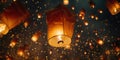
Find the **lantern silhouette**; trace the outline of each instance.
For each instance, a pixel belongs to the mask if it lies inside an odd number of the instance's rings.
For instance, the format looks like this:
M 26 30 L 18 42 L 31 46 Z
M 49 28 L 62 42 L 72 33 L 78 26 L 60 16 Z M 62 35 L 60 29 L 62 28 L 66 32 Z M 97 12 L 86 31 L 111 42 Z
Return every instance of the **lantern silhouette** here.
M 70 45 L 72 36 L 73 34 L 75 19 L 74 14 L 70 12 L 67 8 L 62 5 L 61 5 L 55 9 L 52 10 L 47 12 L 47 23 L 48 27 L 47 32 L 48 36 L 47 39 L 48 37 L 48 42 L 50 46 L 55 47 L 65 47 L 69 45 Z
M 21 4 L 17 1 L 12 3 L 11 4 L 11 5 L 4 10 L 0 15 L 0 34 L 1 36 L 7 34 L 9 30 L 10 30 L 18 25 L 27 18 L 29 17 L 29 12 L 21 5 L 23 4 Z
M 107 0 L 107 7 L 111 14 L 114 15 L 118 14 L 120 11 L 120 3 L 116 0 Z

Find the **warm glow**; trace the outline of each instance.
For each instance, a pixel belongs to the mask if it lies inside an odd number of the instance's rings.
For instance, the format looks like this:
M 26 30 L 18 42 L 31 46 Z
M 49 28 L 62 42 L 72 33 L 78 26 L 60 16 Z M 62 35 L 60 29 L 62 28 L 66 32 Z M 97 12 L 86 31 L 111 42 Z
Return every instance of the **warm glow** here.
M 63 0 L 63 4 L 66 5 L 70 4 L 69 3 L 69 0 Z
M 99 40 L 96 42 L 100 45 L 103 45 L 105 43 L 101 40 Z

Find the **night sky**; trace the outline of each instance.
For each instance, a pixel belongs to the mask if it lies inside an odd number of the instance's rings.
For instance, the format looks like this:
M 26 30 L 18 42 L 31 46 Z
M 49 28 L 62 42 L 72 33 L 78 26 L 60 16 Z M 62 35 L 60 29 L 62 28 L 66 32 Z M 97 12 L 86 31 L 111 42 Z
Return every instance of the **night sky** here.
M 72 38 L 72 42 L 70 46 L 70 48 L 58 48 L 52 47 L 48 44 L 47 35 L 46 13 L 47 12 L 57 7 L 58 5 L 63 4 L 63 0 L 18 0 L 30 13 L 30 17 L 26 20 L 15 27 L 8 32 L 7 34 L 0 38 L 0 60 L 120 60 L 120 13 L 119 13 L 115 15 L 111 15 L 109 11 L 106 6 L 106 0 L 69 0 L 69 4 L 64 6 L 67 7 L 70 12 L 74 13 L 76 17 L 75 16 L 76 21 L 74 27 L 74 33 Z M 6 2 L 0 2 L 0 12 L 1 14 L 4 10 L 6 8 L 11 5 L 14 1 L 15 0 L 6 0 Z M 84 20 L 80 19 L 79 17 L 79 13 L 81 9 L 84 9 L 86 13 L 85 18 Z M 30 38 L 34 35 L 32 34 L 38 33 L 39 31 L 40 33 L 39 37 L 37 41 L 34 41 Z M 20 49 L 23 49 L 24 52 L 23 55 L 20 55 L 16 52 Z M 92 1 L 95 5 L 94 9 L 90 7 L 90 1 Z M 15 46 L 10 46 L 11 41 L 12 41 L 15 40 L 16 42 Z M 92 13 L 95 17 L 94 19 L 90 18 L 90 16 Z M 25 26 L 25 23 L 28 23 L 28 26 Z M 99 10 L 102 10 L 102 13 L 99 12 Z M 84 22 L 85 20 L 87 23 L 87 24 Z M 40 14 L 40 17 L 37 16 Z M 97 16 L 98 18 L 97 20 L 96 18 Z

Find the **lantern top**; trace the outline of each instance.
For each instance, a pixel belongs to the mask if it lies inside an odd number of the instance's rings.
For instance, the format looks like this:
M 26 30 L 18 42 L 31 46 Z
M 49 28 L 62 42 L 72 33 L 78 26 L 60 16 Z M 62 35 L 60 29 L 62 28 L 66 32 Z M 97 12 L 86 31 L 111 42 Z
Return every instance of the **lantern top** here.
M 75 23 L 73 22 L 75 22 L 75 18 L 74 14 L 69 11 L 64 5 L 60 5 L 54 9 L 49 11 L 45 14 L 47 14 L 47 23 L 49 23 L 53 22 L 54 19 L 55 22 L 60 21 L 63 19 L 66 19 L 67 21 Z

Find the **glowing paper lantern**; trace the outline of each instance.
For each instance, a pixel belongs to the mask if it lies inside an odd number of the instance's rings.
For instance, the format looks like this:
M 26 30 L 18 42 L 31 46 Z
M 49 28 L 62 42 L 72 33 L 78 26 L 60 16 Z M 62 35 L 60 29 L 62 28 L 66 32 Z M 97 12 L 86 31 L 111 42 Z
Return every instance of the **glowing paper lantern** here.
M 69 0 L 63 0 L 63 4 L 66 5 L 70 4 L 69 3 Z
M 96 42 L 100 45 L 103 45 L 105 43 L 101 40 L 99 40 Z
M 17 50 L 17 54 L 20 56 L 24 56 L 24 51 L 25 49 L 21 47 Z
M 1 13 L 0 16 L 1 17 L 0 20 L 0 35 L 4 35 L 8 33 L 8 31 L 17 26 L 18 25 L 27 18 L 28 18 L 29 14 L 29 12 L 21 5 L 23 4 L 21 4 L 17 1 L 15 2 L 14 2 Z
M 81 9 L 79 13 L 79 18 L 83 20 L 84 20 L 85 16 L 86 13 L 84 12 L 86 12 L 85 9 Z
M 40 13 L 38 13 L 38 18 L 42 18 L 42 14 Z
M 95 8 L 95 4 L 92 0 L 89 2 L 90 8 Z
M 12 48 L 16 45 L 17 41 L 17 39 L 13 39 L 10 44 L 10 48 L 11 46 Z
M 73 34 L 75 19 L 74 14 L 71 13 L 67 8 L 62 5 L 60 6 L 55 9 L 51 11 L 47 12 L 47 18 L 48 30 L 47 31 L 48 35 L 47 39 L 48 37 L 48 41 L 49 45 L 50 45 L 54 47 L 66 47 L 70 45 L 72 36 Z
M 107 7 L 111 14 L 114 15 L 118 14 L 120 11 L 120 3 L 116 0 L 107 0 Z
M 104 12 L 102 11 L 104 10 L 100 9 L 97 11 L 101 14 Z
M 6 0 L 0 0 L 0 2 L 5 3 L 8 1 Z
M 33 42 L 36 42 L 40 36 L 41 34 L 42 33 L 38 31 L 37 33 L 36 31 L 35 35 L 34 33 L 31 39 Z

